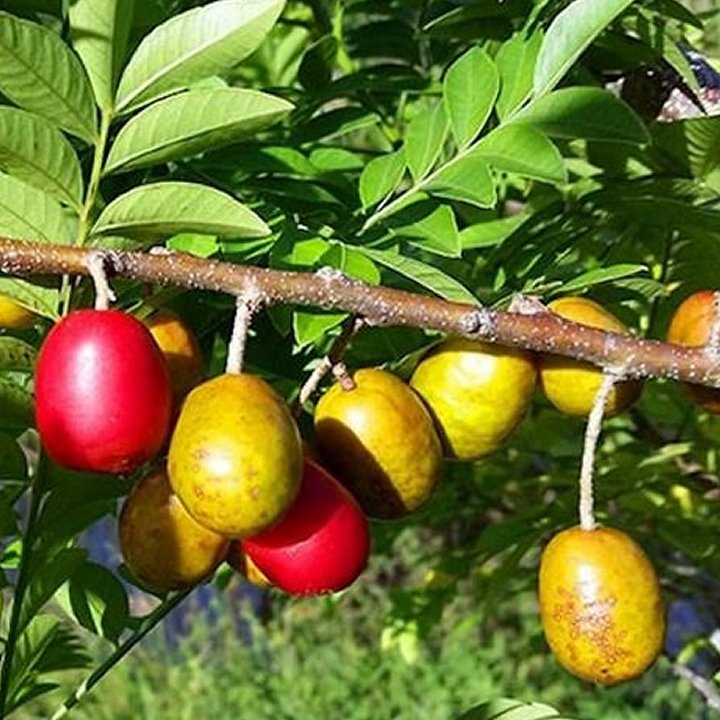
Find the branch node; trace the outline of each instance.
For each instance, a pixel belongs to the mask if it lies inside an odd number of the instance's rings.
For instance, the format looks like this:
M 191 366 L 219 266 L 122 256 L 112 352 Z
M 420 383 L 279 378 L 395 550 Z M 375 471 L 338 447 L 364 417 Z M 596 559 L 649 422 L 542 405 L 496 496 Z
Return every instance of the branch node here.
M 315 276 L 322 280 L 329 282 L 342 282 L 347 283 L 351 281 L 349 277 L 339 269 L 328 266 L 324 266 L 315 271 Z
M 463 333 L 469 335 L 477 335 L 483 338 L 488 338 L 494 335 L 495 331 L 495 325 L 492 312 L 483 306 L 481 306 L 465 314 L 461 319 Z
M 707 355 L 715 360 L 720 360 L 720 292 L 716 291 L 713 294 L 713 320 L 706 349 Z
M 538 296 L 524 295 L 520 293 L 515 293 L 512 298 L 508 309 L 511 312 L 523 315 L 533 315 L 550 312 Z

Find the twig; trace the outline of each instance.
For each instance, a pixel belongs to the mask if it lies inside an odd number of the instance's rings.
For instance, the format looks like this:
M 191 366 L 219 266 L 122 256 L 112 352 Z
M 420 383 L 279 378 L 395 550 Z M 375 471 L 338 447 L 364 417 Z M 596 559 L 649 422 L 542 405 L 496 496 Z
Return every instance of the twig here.
M 329 351 L 315 368 L 302 386 L 294 409 L 297 414 L 304 405 L 316 391 L 324 378 L 336 364 L 340 362 L 347 347 L 351 341 L 363 326 L 364 322 L 362 318 L 352 317 L 346 321 L 342 330 L 333 343 Z
M 170 598 L 164 601 L 143 620 L 139 628 L 121 644 L 117 647 L 113 653 L 85 679 L 77 687 L 63 702 L 51 717 L 51 720 L 58 720 L 66 715 L 114 667 L 161 621 L 191 593 L 194 588 L 189 588 L 175 594 Z
M 585 433 L 584 444 L 579 483 L 579 507 L 580 527 L 584 530 L 591 530 L 595 529 L 593 481 L 595 455 L 598 441 L 600 435 L 606 402 L 611 391 L 618 378 L 616 374 L 608 372 L 603 376 L 602 382 L 598 390 L 588 419 Z
M 106 263 L 115 275 L 142 281 L 238 295 L 249 288 L 256 288 L 264 305 L 290 304 L 356 314 L 375 326 L 418 327 L 528 350 L 550 353 L 585 361 L 600 367 L 623 367 L 626 378 L 660 377 L 720 388 L 720 364 L 701 347 L 685 347 L 653 340 L 637 339 L 628 334 L 612 333 L 566 320 L 553 313 L 524 314 L 491 310 L 472 304 L 459 303 L 349 279 L 340 274 L 293 272 L 243 266 L 176 253 L 169 256 L 155 256 L 145 253 L 115 251 L 106 257 Z M 0 273 L 20 275 L 63 274 L 88 275 L 87 256 L 92 251 L 85 248 L 33 243 L 0 238 Z
M 673 664 L 673 671 L 676 675 L 688 681 L 696 691 L 703 696 L 708 707 L 716 711 L 720 711 L 720 692 L 716 684 L 712 681 L 694 672 L 686 666 L 679 664 Z

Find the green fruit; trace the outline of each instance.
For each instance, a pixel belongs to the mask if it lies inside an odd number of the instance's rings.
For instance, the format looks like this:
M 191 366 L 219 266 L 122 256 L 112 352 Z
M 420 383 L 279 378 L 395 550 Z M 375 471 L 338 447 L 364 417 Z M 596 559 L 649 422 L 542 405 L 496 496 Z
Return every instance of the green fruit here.
M 169 448 L 168 471 L 172 486 L 188 511 L 198 522 L 219 533 L 233 537 L 247 537 L 266 529 L 279 520 L 292 503 L 299 489 L 302 470 L 302 449 L 298 429 L 285 403 L 265 381 L 249 374 L 224 374 L 197 386 L 185 399 Z
M 455 338 L 444 341 L 430 352 L 418 365 L 411 379 L 411 385 L 421 396 L 431 411 L 448 456 L 463 460 L 474 460 L 497 450 L 521 421 L 532 399 L 536 373 L 530 354 L 477 341 Z

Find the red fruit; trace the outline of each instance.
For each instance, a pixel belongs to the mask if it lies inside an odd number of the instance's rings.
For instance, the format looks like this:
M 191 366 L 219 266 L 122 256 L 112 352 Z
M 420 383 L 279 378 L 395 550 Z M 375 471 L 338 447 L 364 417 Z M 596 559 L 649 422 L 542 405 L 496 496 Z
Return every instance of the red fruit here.
M 70 469 L 114 473 L 129 473 L 154 456 L 162 447 L 169 428 L 172 395 L 167 365 L 148 329 L 138 320 L 118 310 L 78 310 L 62 319 L 51 329 L 40 350 L 35 380 L 36 421 L 43 445 L 50 456 L 59 464 Z
M 338 591 L 350 585 L 366 567 L 370 549 L 370 537 L 367 519 L 351 494 L 326 471 L 314 462 L 305 459 L 301 488 L 293 505 L 278 523 L 266 531 L 241 541 L 242 549 L 274 586 L 291 594 L 308 595 Z

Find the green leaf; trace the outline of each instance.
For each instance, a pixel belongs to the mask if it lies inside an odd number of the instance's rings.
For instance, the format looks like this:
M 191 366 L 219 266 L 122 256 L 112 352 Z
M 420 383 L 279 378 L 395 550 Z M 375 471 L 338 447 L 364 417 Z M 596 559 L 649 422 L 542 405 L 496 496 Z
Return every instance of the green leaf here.
M 455 279 L 434 267 L 412 258 L 400 254 L 396 251 L 375 249 L 364 246 L 358 246 L 358 250 L 379 264 L 409 279 L 439 296 L 447 300 L 478 305 L 477 298 Z
M 482 158 L 475 155 L 468 155 L 452 162 L 433 175 L 432 180 L 426 185 L 426 189 L 430 194 L 475 205 L 482 208 L 494 206 L 496 199 L 495 186 L 487 164 Z
M 129 614 L 128 598 L 123 585 L 115 575 L 103 566 L 90 562 L 85 562 L 75 570 L 67 586 L 67 597 L 63 604 L 71 609 L 72 614 L 83 627 L 95 634 L 116 643 L 124 629 L 128 626 Z
M 431 170 L 438 158 L 449 131 L 449 121 L 443 104 L 438 102 L 430 109 L 423 112 L 412 120 L 407 129 L 404 146 L 407 164 L 415 181 L 420 181 Z
M 319 147 L 313 149 L 310 154 L 309 160 L 316 169 L 319 174 L 325 174 L 361 171 L 364 167 L 363 162 L 357 154 L 340 147 Z
M 62 584 L 66 582 L 85 558 L 87 551 L 77 548 L 62 548 L 58 551 L 50 554 L 34 554 L 31 569 L 31 577 L 24 597 L 19 620 L 19 631 L 23 630 L 55 594 Z
M 459 147 L 469 144 L 481 130 L 488 118 L 498 94 L 500 85 L 498 71 L 492 59 L 480 48 L 474 47 L 456 60 L 448 70 L 444 79 L 443 98 L 454 136 Z
M 250 137 L 272 124 L 292 109 L 292 105 L 285 100 L 256 91 L 233 88 L 198 89 L 172 96 L 151 105 L 132 119 L 122 128 L 110 149 L 105 168 L 106 173 L 123 172 L 188 156 Z
M 44 191 L 78 211 L 82 201 L 83 183 L 79 161 L 73 147 L 53 123 L 37 115 L 12 107 L 0 106 L 0 170 Z
M 657 123 L 652 126 L 652 132 L 654 145 L 676 158 L 694 177 L 705 179 L 720 168 L 720 124 L 715 117 L 700 117 L 669 123 Z
M 500 77 L 500 90 L 496 105 L 497 114 L 503 120 L 511 114 L 529 98 L 532 92 L 532 79 L 537 59 L 543 40 L 543 32 L 539 26 L 528 38 L 525 31 L 519 32 L 501 46 L 495 59 Z
M 57 289 L 15 278 L 0 276 L 0 293 L 12 298 L 25 307 L 38 314 L 51 319 L 56 319 L 58 314 L 59 294 Z
M 0 234 L 14 238 L 56 244 L 72 244 L 75 233 L 75 222 L 59 203 L 44 192 L 33 187 L 22 181 L 0 172 Z
M 138 187 L 118 197 L 103 210 L 92 229 L 93 234 L 125 235 L 131 237 L 152 237 L 173 235 L 182 232 L 188 232 L 221 236 L 254 238 L 268 235 L 270 230 L 261 218 L 231 196 L 208 186 L 183 182 L 163 182 Z
M 11 371 L 32 372 L 34 368 L 37 354 L 35 348 L 30 344 L 12 336 L 0 336 L 0 370 L 5 371 Z
M 16 384 L 0 378 L 0 406 L 3 410 L 0 414 L 0 430 L 23 430 L 32 425 L 34 417 L 33 402 L 32 396 L 28 390 Z
M 73 45 L 81 59 L 89 77 L 97 103 L 105 112 L 112 111 L 114 92 L 123 62 L 130 30 L 132 23 L 135 0 L 72 0 L 68 11 Z
M 26 458 L 17 441 L 14 437 L 0 432 L 0 480 L 4 481 L 11 480 L 17 481 L 26 479 L 27 474 L 27 463 Z M 1 498 L 4 502 L 9 497 L 14 497 L 15 493 L 11 492 L 9 496 Z M 6 533 L 0 530 L 0 536 L 4 536 Z M 1 491 L 7 491 L 8 487 L 4 487 Z M 15 501 L 12 501 L 8 504 L 13 505 Z M 4 513 L 7 508 L 3 508 Z M 0 527 L 4 527 L 1 523 Z
M 559 294 L 573 292 L 595 285 L 610 282 L 648 271 L 647 266 L 634 264 L 617 264 L 604 268 L 600 268 L 583 273 L 564 284 L 555 291 Z
M 496 169 L 554 183 L 566 183 L 566 171 L 559 151 L 542 133 L 526 125 L 518 124 L 507 124 L 499 127 L 478 142 L 471 154 L 480 157 Z
M 296 141 L 300 143 L 334 139 L 368 127 L 377 125 L 381 119 L 378 114 L 359 107 L 350 106 L 337 108 L 321 113 L 299 126 L 296 130 Z
M 504 218 L 477 223 L 464 228 L 460 233 L 461 242 L 463 250 L 477 249 L 499 245 L 517 229 L 529 216 L 520 213 Z
M 284 5 L 284 0 L 220 0 L 182 13 L 156 28 L 144 38 L 130 60 L 120 80 L 116 101 L 116 109 L 124 113 L 155 98 L 185 87 L 194 82 L 213 75 L 219 75 L 228 71 L 256 49 L 274 24 Z
M 608 91 L 599 88 L 585 87 L 573 87 L 558 90 L 539 98 L 514 118 L 514 122 L 518 122 L 530 124 L 549 136 L 564 138 L 582 138 L 590 140 L 636 144 L 647 144 L 650 140 L 649 133 L 639 116 L 623 101 Z
M 423 197 L 409 203 L 391 217 L 386 223 L 394 235 L 407 239 L 414 245 L 425 251 L 449 257 L 458 257 L 461 252 L 461 245 L 454 213 L 447 205 L 442 205 Z
M 302 58 L 297 74 L 298 80 L 303 87 L 308 90 L 318 90 L 328 85 L 332 79 L 332 73 L 339 46 L 338 39 L 333 35 L 325 35 L 309 46 Z
M 293 332 L 295 340 L 300 347 L 304 347 L 312 344 L 324 338 L 329 331 L 344 321 L 348 314 L 319 311 L 306 310 L 308 311 L 295 311 L 293 314 Z
M 38 24 L 17 18 L 0 11 L 0 91 L 20 107 L 49 119 L 60 127 L 91 143 L 96 134 L 96 110 L 90 85 L 79 60 L 55 32 Z
M 57 687 L 56 683 L 38 683 L 37 676 L 52 672 L 83 668 L 91 662 L 79 640 L 73 632 L 62 625 L 57 617 L 46 614 L 35 617 L 23 633 L 19 636 L 13 661 L 9 682 L 7 711 L 9 712 L 36 697 Z
M 167 247 L 178 252 L 185 252 L 199 257 L 208 258 L 215 254 L 219 248 L 216 236 L 188 233 L 181 233 L 168 239 L 166 243 Z
M 515 700 L 501 698 L 475 707 L 463 714 L 458 720 L 571 720 L 562 716 L 553 707 L 539 703 L 527 703 Z
M 570 5 L 557 15 L 549 27 L 542 44 L 535 68 L 533 83 L 534 94 L 539 97 L 553 89 L 592 42 L 613 20 L 632 4 L 633 0 L 574 0 Z
M 402 148 L 394 152 L 381 155 L 371 160 L 365 167 L 360 177 L 359 192 L 363 208 L 367 208 L 376 204 L 391 194 L 399 185 L 405 172 L 406 164 L 404 151 Z

